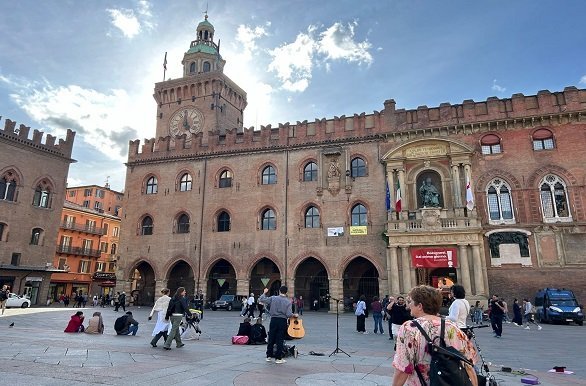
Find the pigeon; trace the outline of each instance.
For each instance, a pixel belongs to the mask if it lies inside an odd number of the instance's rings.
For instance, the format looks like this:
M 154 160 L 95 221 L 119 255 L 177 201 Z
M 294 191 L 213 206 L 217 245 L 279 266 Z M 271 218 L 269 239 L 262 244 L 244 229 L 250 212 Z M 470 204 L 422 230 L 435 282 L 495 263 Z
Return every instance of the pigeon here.
M 12 328 L 14 326 L 14 322 L 12 322 L 9 326 L 9 328 Z

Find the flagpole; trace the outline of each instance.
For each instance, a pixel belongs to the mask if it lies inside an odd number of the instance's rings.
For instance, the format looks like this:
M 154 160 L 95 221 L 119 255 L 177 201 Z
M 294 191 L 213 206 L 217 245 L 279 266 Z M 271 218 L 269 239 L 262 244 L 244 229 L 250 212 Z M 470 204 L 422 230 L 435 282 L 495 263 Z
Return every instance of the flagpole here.
M 165 54 L 163 66 L 164 68 L 163 81 L 165 81 L 166 72 L 167 66 L 167 52 L 165 52 Z

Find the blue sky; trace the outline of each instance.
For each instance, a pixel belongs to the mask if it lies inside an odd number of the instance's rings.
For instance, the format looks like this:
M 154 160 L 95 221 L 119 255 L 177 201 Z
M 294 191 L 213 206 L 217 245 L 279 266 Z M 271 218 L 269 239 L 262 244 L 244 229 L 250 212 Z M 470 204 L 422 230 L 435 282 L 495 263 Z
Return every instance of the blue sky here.
M 386 1 L 283 1 L 267 0 L 209 1 L 209 21 L 215 26 L 215 39 L 221 39 L 221 54 L 227 62 L 224 72 L 248 93 L 248 106 L 245 111 L 245 127 L 324 118 L 383 110 L 383 100 L 395 98 L 398 108 L 412 109 L 422 105 L 437 106 L 445 101 L 456 105 L 467 99 L 480 101 L 492 96 L 507 98 L 516 93 L 534 95 L 540 90 L 560 91 L 567 86 L 586 87 L 586 33 L 584 25 L 585 1 Z M 78 162 L 70 166 L 69 185 L 104 184 L 108 175 L 113 190 L 123 190 L 128 141 L 154 137 L 156 104 L 152 96 L 155 82 L 163 80 L 163 56 L 168 51 L 168 78 L 180 77 L 182 56 L 195 36 L 196 25 L 202 20 L 207 1 L 185 0 L 167 1 L 127 0 L 121 1 L 21 0 L 4 3 L 0 34 L 0 126 L 8 118 L 62 138 L 67 127 L 77 132 L 73 156 Z

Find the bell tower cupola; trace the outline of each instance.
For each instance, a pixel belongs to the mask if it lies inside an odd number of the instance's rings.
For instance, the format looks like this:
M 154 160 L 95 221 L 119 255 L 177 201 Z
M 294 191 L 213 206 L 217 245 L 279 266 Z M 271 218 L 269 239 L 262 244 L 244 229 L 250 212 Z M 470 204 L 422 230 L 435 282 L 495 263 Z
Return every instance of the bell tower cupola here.
M 196 31 L 196 40 L 192 41 L 189 49 L 185 54 L 182 63 L 184 67 L 184 76 L 187 76 L 216 71 L 222 72 L 225 63 L 220 54 L 220 41 L 216 44 L 213 39 L 215 30 L 213 25 L 208 20 L 208 16 L 206 13 L 205 19 L 198 24 Z

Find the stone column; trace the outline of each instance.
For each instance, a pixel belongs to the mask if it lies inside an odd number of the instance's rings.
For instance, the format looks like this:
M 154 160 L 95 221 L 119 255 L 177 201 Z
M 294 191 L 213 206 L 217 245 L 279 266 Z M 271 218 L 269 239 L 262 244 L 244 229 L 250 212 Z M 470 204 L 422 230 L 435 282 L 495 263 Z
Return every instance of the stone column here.
M 460 178 L 459 165 L 455 164 L 452 164 L 452 174 L 453 186 L 454 206 L 457 207 L 463 207 L 462 203 L 461 184 Z
M 237 285 L 236 287 L 237 289 L 236 295 L 244 296 L 244 295 L 248 296 L 249 294 L 250 282 L 248 278 L 244 279 L 236 277 Z
M 387 260 L 388 278 L 390 291 L 390 295 L 397 296 L 400 292 L 399 269 L 397 251 L 397 246 L 392 246 L 387 249 Z
M 480 249 L 479 245 L 472 245 L 473 262 L 474 280 L 475 295 L 483 295 L 485 291 L 483 276 L 483 267 L 480 254 Z
M 459 280 L 462 284 L 465 290 L 467 295 L 472 295 L 471 283 L 470 278 L 470 271 L 468 257 L 467 249 L 467 245 L 459 245 L 459 254 L 458 259 L 460 267 L 460 273 Z
M 338 299 L 343 300 L 343 279 L 339 278 L 329 278 L 329 290 L 330 298 Z M 329 312 L 336 312 L 336 301 L 329 301 Z M 343 302 L 340 302 L 340 311 L 343 311 Z
M 412 287 L 410 271 L 411 270 L 409 260 L 409 252 L 407 246 L 401 246 L 402 274 L 402 286 L 401 293 L 408 293 Z

